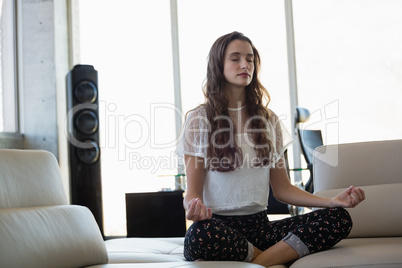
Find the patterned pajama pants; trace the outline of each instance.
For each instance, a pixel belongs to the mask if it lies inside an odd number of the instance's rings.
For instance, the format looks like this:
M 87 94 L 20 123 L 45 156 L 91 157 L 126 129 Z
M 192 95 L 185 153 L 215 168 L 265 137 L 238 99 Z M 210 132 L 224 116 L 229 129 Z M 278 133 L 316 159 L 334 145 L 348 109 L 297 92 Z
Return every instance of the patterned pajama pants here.
M 269 221 L 266 211 L 251 215 L 243 216 L 225 216 L 213 215 L 212 219 L 193 223 L 187 231 L 184 244 L 184 255 L 187 260 L 192 261 L 199 259 L 214 261 L 251 261 L 252 246 L 253 246 L 263 251 L 267 249 L 282 240 L 296 250 L 300 257 L 312 253 L 328 249 L 332 247 L 349 234 L 352 227 L 352 221 L 347 211 L 342 208 L 329 208 L 318 210 L 302 215 L 292 217 L 277 221 Z

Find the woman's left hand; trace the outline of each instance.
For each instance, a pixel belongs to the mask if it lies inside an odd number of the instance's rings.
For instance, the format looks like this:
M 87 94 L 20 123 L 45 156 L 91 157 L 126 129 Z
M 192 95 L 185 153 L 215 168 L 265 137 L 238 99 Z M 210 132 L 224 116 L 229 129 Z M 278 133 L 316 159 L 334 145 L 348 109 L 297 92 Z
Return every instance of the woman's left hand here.
M 330 203 L 330 207 L 337 207 L 352 208 L 356 206 L 365 199 L 365 193 L 363 189 L 352 186 L 347 189 L 331 199 Z

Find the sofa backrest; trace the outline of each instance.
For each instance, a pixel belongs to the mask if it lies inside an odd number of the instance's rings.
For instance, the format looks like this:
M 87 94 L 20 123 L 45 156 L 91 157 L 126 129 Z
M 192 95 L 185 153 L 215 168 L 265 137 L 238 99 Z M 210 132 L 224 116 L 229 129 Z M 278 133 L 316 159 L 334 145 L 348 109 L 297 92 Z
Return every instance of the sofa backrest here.
M 50 152 L 25 150 L 0 150 L 0 267 L 80 267 L 108 263 L 108 257 L 104 241 L 94 217 L 88 208 L 82 206 L 68 205 L 62 183 L 58 164 L 55 158 Z
M 366 200 L 354 208 L 348 209 L 353 221 L 353 229 L 348 237 L 372 237 L 395 236 L 402 236 L 402 229 L 400 226 L 402 219 L 402 140 L 391 140 L 389 141 L 379 141 L 323 146 L 317 148 L 314 152 L 313 169 L 315 194 L 320 196 L 331 197 L 335 196 L 340 192 L 346 189 L 351 185 L 358 186 L 364 189 L 366 193 Z
M 58 205 L 67 205 L 67 200 L 61 178 L 61 176 L 56 158 L 50 152 L 34 150 L 20 150 L 0 149 L 0 208 L 13 208 Z
M 315 178 L 314 183 L 314 190 L 319 191 L 329 189 L 344 188 L 348 187 L 352 184 L 359 185 L 372 185 L 398 183 L 402 183 L 402 140 L 391 140 L 387 141 L 379 141 L 332 145 L 318 147 L 314 152 L 314 156 L 313 173 Z M 321 178 L 321 174 L 325 174 L 325 178 Z

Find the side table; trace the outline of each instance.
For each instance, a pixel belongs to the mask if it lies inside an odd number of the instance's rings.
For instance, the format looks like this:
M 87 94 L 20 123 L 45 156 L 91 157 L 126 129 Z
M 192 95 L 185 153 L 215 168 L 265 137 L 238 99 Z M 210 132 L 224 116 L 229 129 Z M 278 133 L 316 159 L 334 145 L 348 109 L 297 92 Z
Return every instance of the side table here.
M 127 230 L 127 237 L 184 237 L 186 230 L 186 226 L 185 211 L 183 205 L 183 191 L 163 191 L 159 192 L 135 193 L 126 193 L 126 208 Z

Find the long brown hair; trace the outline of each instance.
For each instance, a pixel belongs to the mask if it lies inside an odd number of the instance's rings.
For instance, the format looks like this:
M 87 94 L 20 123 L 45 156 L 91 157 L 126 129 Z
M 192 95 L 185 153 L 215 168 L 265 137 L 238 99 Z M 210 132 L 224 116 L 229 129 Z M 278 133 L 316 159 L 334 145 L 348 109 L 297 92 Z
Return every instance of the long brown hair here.
M 224 59 L 226 48 L 232 41 L 237 40 L 247 41 L 251 45 L 254 56 L 254 70 L 250 84 L 246 88 L 246 107 L 248 116 L 254 118 L 250 122 L 250 128 L 260 130 L 268 128 L 267 123 L 270 117 L 269 111 L 267 107 L 270 100 L 269 94 L 267 90 L 260 82 L 258 77 L 260 68 L 260 56 L 250 39 L 241 33 L 237 32 L 232 32 L 217 39 L 211 47 L 208 59 L 207 76 L 204 87 L 205 103 L 201 105 L 205 108 L 208 121 L 210 125 L 210 129 L 208 136 L 207 165 L 208 169 L 223 172 L 234 170 L 242 165 L 243 161 L 242 152 L 235 140 L 229 143 L 231 137 L 235 135 L 226 131 L 217 131 L 230 128 L 233 132 L 236 130 L 229 126 L 228 120 L 216 120 L 221 116 L 225 116 L 229 117 L 228 107 L 229 101 L 224 89 L 226 82 L 223 72 L 224 68 Z M 258 158 L 254 166 L 265 166 L 269 165 L 272 148 L 272 143 L 269 138 L 267 132 L 261 131 L 252 132 L 252 135 L 255 150 Z M 219 163 L 215 162 L 218 158 Z

